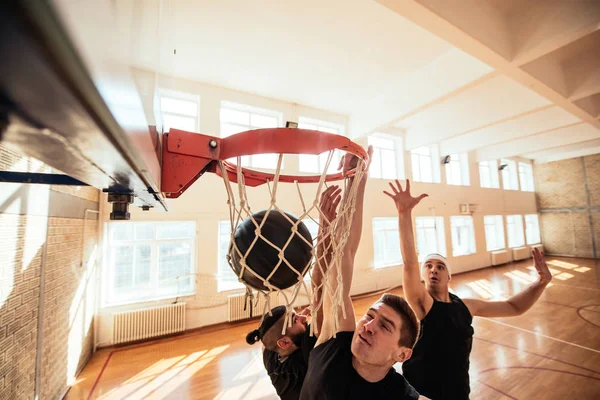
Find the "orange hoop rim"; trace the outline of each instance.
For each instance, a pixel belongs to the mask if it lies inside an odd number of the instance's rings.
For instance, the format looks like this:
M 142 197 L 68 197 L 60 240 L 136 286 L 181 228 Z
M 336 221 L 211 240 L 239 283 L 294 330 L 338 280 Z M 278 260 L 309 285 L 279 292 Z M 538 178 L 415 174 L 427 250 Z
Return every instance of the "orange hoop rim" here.
M 222 139 L 219 159 L 223 164 L 231 181 L 237 181 L 238 165 L 226 160 L 233 158 L 244 156 L 260 154 L 307 154 L 316 155 L 337 149 L 353 155 L 367 163 L 369 158 L 367 151 L 361 146 L 344 136 L 320 131 L 296 128 L 268 128 L 245 131 Z M 250 182 L 255 181 L 262 183 L 275 181 L 276 173 L 259 171 L 248 167 L 241 167 L 241 171 L 248 186 L 253 186 Z M 278 181 L 286 183 L 318 183 L 323 175 L 296 175 L 278 174 Z M 335 181 L 354 176 L 357 171 L 358 166 L 346 172 L 331 173 L 325 175 L 325 182 Z M 217 169 L 217 174 L 221 176 L 221 172 Z

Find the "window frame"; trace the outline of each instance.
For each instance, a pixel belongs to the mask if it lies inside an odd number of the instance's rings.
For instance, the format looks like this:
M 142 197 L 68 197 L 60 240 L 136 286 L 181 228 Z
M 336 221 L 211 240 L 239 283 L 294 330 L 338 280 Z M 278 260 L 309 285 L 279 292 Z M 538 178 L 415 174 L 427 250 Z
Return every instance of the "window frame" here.
M 135 304 L 195 295 L 197 291 L 196 277 L 197 263 L 196 257 L 197 229 L 196 221 L 186 220 L 184 221 L 136 221 L 132 222 L 116 221 L 105 223 L 104 257 L 102 280 L 102 308 Z M 150 276 L 152 288 L 145 290 L 149 295 L 131 298 L 117 296 L 114 283 L 116 266 L 112 251 L 118 247 L 132 246 L 134 250 L 133 267 L 135 269 L 135 247 L 142 244 L 151 245 L 150 260 Z M 158 290 L 161 283 L 159 278 L 160 268 L 159 246 L 167 243 L 188 243 L 190 251 L 190 265 L 188 274 L 191 280 L 190 286 L 181 291 L 170 293 L 162 293 Z M 192 237 L 160 239 L 157 238 L 157 226 L 179 224 L 191 224 Z M 113 240 L 112 235 L 114 227 L 123 224 L 132 224 L 132 239 L 122 240 Z M 153 239 L 135 239 L 135 226 L 153 224 Z M 132 290 L 141 293 L 141 289 L 132 285 Z M 131 273 L 134 278 L 135 272 Z
M 168 132 L 164 116 L 167 115 L 171 115 L 177 117 L 190 118 L 194 118 L 194 132 L 199 132 L 200 128 L 200 95 L 184 92 L 176 91 L 168 89 L 160 88 L 158 92 L 158 100 L 162 123 L 163 125 L 163 132 Z M 195 103 L 196 107 L 196 111 L 195 115 L 170 111 L 165 112 L 162 108 L 162 99 L 164 98 L 185 102 Z M 174 129 L 182 129 L 180 128 L 174 127 Z
M 504 220 L 502 215 L 484 215 L 484 229 L 486 244 L 486 250 L 489 252 L 501 250 L 506 248 L 506 244 L 504 224 Z M 499 246 L 491 248 L 488 233 L 488 226 L 493 226 L 496 232 L 494 233 L 502 240 Z M 495 223 L 491 224 L 487 222 L 493 217 Z
M 415 182 L 428 183 L 441 183 L 440 175 L 441 173 L 439 151 L 437 145 L 430 145 L 428 146 L 423 146 L 410 150 L 411 156 L 411 161 L 412 177 Z M 421 161 L 425 158 L 429 158 L 429 166 L 431 169 L 431 181 L 422 179 L 421 167 L 428 161 Z M 426 148 L 429 154 L 426 155 L 419 153 Z M 418 169 L 414 168 L 417 164 Z
M 525 236 L 523 222 L 523 216 L 520 214 L 513 214 L 509 215 L 506 215 L 506 230 L 508 242 L 507 247 L 511 249 L 517 248 L 525 246 Z M 513 229 L 517 229 L 520 225 L 520 229 L 518 232 L 516 231 L 513 232 L 511 228 L 512 223 L 509 222 L 509 218 L 511 221 L 512 219 L 518 217 L 517 221 L 519 221 L 518 226 L 516 224 Z M 517 239 L 522 239 L 521 244 L 514 243 L 510 243 Z M 512 235 L 514 233 L 518 233 L 517 238 L 513 238 Z
M 456 153 L 450 155 L 450 161 L 445 165 L 446 177 L 446 184 L 456 186 L 470 186 L 470 182 L 468 157 L 468 153 Z M 452 172 L 452 166 L 458 163 L 459 176 L 457 181 Z
M 387 180 L 400 179 L 405 179 L 404 162 L 403 145 L 401 137 L 378 132 L 368 136 L 368 144 L 373 146 L 373 158 L 369 172 L 369 177 L 375 179 L 383 179 Z M 383 176 L 383 171 L 385 170 L 383 160 L 383 154 L 384 152 L 392 154 L 388 154 L 394 161 L 394 166 L 395 168 L 393 176 Z M 391 148 L 385 148 L 376 144 L 377 140 L 383 140 L 391 142 Z M 374 167 L 378 165 L 378 169 Z
M 518 164 L 518 170 L 519 178 L 520 190 L 526 192 L 535 192 L 535 186 L 533 172 L 533 165 L 530 163 L 519 161 Z
M 536 212 L 535 214 L 526 214 L 524 215 L 525 227 L 525 241 L 527 245 L 534 245 L 539 244 L 542 242 L 540 226 L 539 221 L 539 216 Z M 528 217 L 535 217 L 535 226 L 536 224 L 537 231 L 536 235 L 537 241 L 530 241 L 530 240 Z
M 272 128 L 283 127 L 283 113 L 279 111 L 257 107 L 247 104 L 239 103 L 227 100 L 220 101 L 219 115 L 219 137 L 224 138 L 236 134 L 235 132 L 224 136 L 223 125 L 237 126 L 243 128 L 236 133 L 257 129 L 266 128 L 262 126 L 252 125 L 252 115 L 275 118 L 277 122 Z M 265 154 L 255 154 L 241 157 L 242 161 L 242 166 L 246 167 L 263 169 L 264 170 L 276 170 L 277 166 L 277 155 Z M 222 115 L 224 109 L 236 112 L 248 113 L 248 124 L 243 124 L 233 121 L 224 121 Z M 264 160 L 270 156 L 274 156 L 274 163 L 266 167 L 256 160 Z M 282 160 L 281 168 L 284 168 L 285 155 Z M 232 162 L 238 162 L 233 158 Z
M 427 255 L 431 253 L 437 253 L 445 257 L 447 253 L 446 244 L 445 229 L 444 218 L 440 216 L 417 216 L 415 219 L 415 228 L 418 260 L 422 262 Z M 423 229 L 426 233 L 429 229 L 433 229 L 436 241 L 436 251 L 427 251 L 425 255 L 420 251 L 422 246 L 419 239 L 419 231 Z M 433 219 L 434 227 L 421 226 L 427 221 Z
M 399 265 L 403 265 L 403 259 L 401 249 L 400 247 L 398 219 L 391 217 L 374 217 L 372 220 L 373 246 L 373 269 L 380 269 L 390 267 L 394 267 Z M 399 256 L 399 260 L 392 259 L 388 260 L 383 257 L 380 261 L 377 257 L 376 246 L 375 242 L 378 240 L 377 234 L 380 233 L 387 234 L 394 233 L 396 237 L 396 244 Z M 391 250 L 386 247 L 387 240 L 386 242 L 387 237 L 383 237 L 383 244 L 384 248 L 382 252 L 383 255 L 388 254 Z M 377 226 L 377 222 L 393 223 L 395 224 L 395 228 Z
M 500 163 L 501 165 L 506 164 L 507 166 L 502 171 L 502 184 L 503 190 L 520 191 L 519 184 L 519 180 L 516 161 L 509 159 L 501 159 Z
M 303 129 L 308 129 L 321 131 L 325 134 L 335 134 L 345 136 L 345 126 L 342 124 L 332 122 L 324 120 L 315 119 L 310 117 L 300 116 L 298 120 L 298 128 Z M 298 171 L 302 173 L 307 173 L 320 174 L 323 172 L 329 152 L 325 152 L 318 155 L 304 154 L 298 154 Z M 328 169 L 328 173 L 336 173 L 341 155 L 339 150 L 335 150 L 334 155 Z M 312 165 L 310 169 L 302 168 L 307 165 Z
M 451 236 L 452 244 L 452 253 L 453 257 L 458 257 L 470 255 L 478 253 L 477 252 L 473 216 L 468 216 L 462 215 L 460 216 L 451 216 L 450 219 Z M 457 252 L 456 249 L 455 230 L 456 226 L 455 226 L 454 222 L 459 220 L 468 221 L 468 224 L 465 226 L 469 229 L 470 233 L 467 253 Z M 466 225 L 461 225 L 461 227 Z
M 482 161 L 478 163 L 478 168 L 480 176 L 480 188 L 500 189 L 500 182 L 498 170 L 498 160 L 489 160 L 487 161 Z M 487 176 L 490 182 L 490 186 L 484 186 L 483 181 L 482 167 L 486 168 L 488 169 Z

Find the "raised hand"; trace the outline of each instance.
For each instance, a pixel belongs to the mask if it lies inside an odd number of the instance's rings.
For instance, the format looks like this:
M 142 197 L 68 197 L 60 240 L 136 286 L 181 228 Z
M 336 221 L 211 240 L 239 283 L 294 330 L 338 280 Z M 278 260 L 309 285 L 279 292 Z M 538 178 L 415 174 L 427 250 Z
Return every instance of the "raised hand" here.
M 410 191 L 410 181 L 408 178 L 406 181 L 406 187 L 404 191 L 401 185 L 398 180 L 395 180 L 395 186 L 393 182 L 388 182 L 393 192 L 393 194 L 386 191 L 383 192 L 385 194 L 393 199 L 395 203 L 398 212 L 401 213 L 411 211 L 423 198 L 428 197 L 428 194 L 422 194 L 417 197 L 412 197 Z
M 544 253 L 539 251 L 539 249 L 535 248 L 532 250 L 532 254 L 534 262 L 534 266 L 539 275 L 539 280 L 541 284 L 547 285 L 552 279 L 552 275 L 547 265 L 545 260 Z
M 341 200 L 341 188 L 337 185 L 332 185 L 325 190 L 321 195 L 319 206 L 324 216 L 323 223 L 327 224 L 334 220 L 337 216 L 337 208 Z
M 358 157 L 350 153 L 346 153 L 341 157 L 338 169 L 343 171 L 344 175 L 349 171 L 357 167 L 358 163 Z M 365 170 L 368 171 L 372 160 L 373 150 L 373 146 L 369 145 L 367 150 L 368 156 L 367 164 L 365 166 Z

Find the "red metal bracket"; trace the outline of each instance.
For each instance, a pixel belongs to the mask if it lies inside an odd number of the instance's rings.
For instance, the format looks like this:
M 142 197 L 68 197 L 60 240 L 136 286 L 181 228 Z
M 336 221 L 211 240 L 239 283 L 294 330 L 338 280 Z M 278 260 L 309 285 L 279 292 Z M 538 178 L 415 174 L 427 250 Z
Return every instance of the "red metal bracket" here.
M 234 183 L 238 182 L 237 166 L 225 160 L 247 155 L 275 153 L 300 154 L 318 154 L 335 149 L 340 149 L 366 160 L 368 156 L 365 150 L 346 137 L 310 130 L 291 128 L 269 128 L 243 132 L 223 139 L 216 137 L 173 129 L 164 137 L 163 144 L 162 173 L 161 189 L 167 198 L 177 198 L 205 172 L 212 172 L 222 176 L 222 172 L 216 161 L 223 161 L 229 180 Z M 245 186 L 256 186 L 274 180 L 274 174 L 242 168 Z M 321 177 L 320 175 L 305 176 L 291 175 L 279 175 L 279 182 L 317 183 Z M 353 170 L 345 174 L 339 173 L 326 175 L 326 181 L 339 180 L 354 174 Z

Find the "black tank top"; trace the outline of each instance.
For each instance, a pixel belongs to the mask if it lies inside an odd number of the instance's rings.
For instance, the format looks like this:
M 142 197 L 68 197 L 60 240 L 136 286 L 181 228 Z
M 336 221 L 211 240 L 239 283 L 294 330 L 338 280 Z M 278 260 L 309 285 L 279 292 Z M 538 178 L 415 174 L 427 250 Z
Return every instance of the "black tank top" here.
M 421 332 L 411 358 L 402 364 L 404 378 L 421 394 L 434 400 L 447 399 L 468 399 L 470 391 L 469 378 L 469 357 L 472 346 L 472 338 L 474 331 L 471 325 L 472 317 L 468 309 L 459 297 L 450 293 L 451 303 L 434 301 L 432 308 L 421 322 Z

